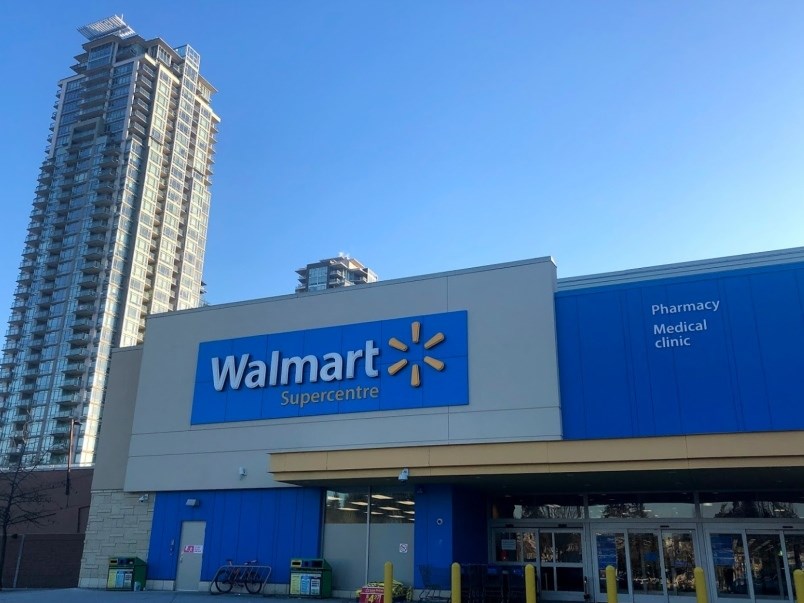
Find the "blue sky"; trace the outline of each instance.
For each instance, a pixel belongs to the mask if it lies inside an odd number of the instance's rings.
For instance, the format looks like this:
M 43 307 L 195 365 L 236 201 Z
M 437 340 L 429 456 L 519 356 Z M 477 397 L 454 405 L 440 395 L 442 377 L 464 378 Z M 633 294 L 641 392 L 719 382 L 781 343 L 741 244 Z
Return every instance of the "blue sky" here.
M 0 73 L 3 83 L 0 105 L 5 127 L 0 142 L 3 219 L 0 223 L 0 298 L 10 304 L 58 79 L 64 78 L 83 41 L 75 28 L 116 13 L 145 38 L 161 37 L 176 47 L 187 42 L 202 54 L 201 71 L 219 90 L 213 105 L 221 118 L 205 270 L 212 304 L 293 292 L 296 267 L 346 251 L 387 279 L 549 255 L 556 260 L 561 277 L 804 245 L 804 35 L 804 2 L 536 1 L 171 1 L 0 2 Z

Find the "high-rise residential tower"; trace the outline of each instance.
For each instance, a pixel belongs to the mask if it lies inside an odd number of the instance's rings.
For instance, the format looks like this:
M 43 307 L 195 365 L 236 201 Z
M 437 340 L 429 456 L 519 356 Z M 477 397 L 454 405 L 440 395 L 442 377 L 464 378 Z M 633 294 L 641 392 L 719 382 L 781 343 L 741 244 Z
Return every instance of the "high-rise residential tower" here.
M 378 275 L 355 259 L 342 254 L 337 257 L 324 259 L 314 263 L 308 264 L 303 268 L 295 270 L 299 276 L 299 283 L 296 288 L 297 293 L 349 286 L 377 282 Z
M 173 48 L 161 39 L 146 40 L 137 34 L 117 15 L 78 29 L 88 39 L 72 68 L 75 74 L 59 82 L 46 154 L 36 189 L 0 369 L 0 466 L 23 460 L 55 465 L 86 464 L 94 461 L 95 441 L 101 419 L 110 348 L 141 343 L 146 314 L 199 306 L 208 217 L 213 154 L 218 119 L 209 103 L 215 90 L 199 73 L 200 55 L 188 45 Z

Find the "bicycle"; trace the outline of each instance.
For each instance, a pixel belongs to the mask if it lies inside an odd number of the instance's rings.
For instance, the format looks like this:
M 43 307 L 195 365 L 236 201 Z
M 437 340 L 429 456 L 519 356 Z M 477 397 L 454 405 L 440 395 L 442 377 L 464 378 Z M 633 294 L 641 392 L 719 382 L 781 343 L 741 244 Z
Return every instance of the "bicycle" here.
M 214 583 L 219 592 L 224 593 L 230 592 L 234 586 L 244 587 L 251 594 L 258 594 L 262 589 L 265 579 L 260 571 L 257 567 L 258 561 L 256 560 L 247 561 L 240 565 L 234 565 L 231 559 L 227 559 L 227 565 L 217 571 L 214 579 Z

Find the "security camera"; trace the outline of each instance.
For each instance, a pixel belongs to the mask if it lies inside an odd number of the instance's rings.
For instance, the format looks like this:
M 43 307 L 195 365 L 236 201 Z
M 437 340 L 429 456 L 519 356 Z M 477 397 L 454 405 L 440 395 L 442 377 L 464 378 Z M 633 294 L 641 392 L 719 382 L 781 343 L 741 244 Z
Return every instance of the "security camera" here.
M 401 482 L 405 482 L 408 480 L 409 474 L 409 469 L 407 468 L 403 468 L 400 472 L 398 476 L 398 480 Z
M 238 470 L 239 476 L 242 478 L 246 476 L 247 475 L 247 471 L 245 467 L 241 466 Z
M 149 498 L 149 496 L 147 493 L 142 495 L 137 500 L 141 503 L 147 502 Z

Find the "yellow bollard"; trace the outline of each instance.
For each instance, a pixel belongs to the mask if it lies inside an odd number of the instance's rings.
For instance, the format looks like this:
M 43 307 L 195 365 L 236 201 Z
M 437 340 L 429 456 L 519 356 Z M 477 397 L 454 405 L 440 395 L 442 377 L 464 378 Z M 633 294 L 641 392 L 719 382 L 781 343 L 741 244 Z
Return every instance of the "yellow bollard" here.
M 461 603 L 461 568 L 459 563 L 455 562 L 451 566 L 451 603 Z
M 393 563 L 389 561 L 384 564 L 384 598 L 383 603 L 393 603 Z
M 796 569 L 793 573 L 794 583 L 796 598 L 797 603 L 804 603 L 804 572 L 800 569 Z
M 610 565 L 608 565 L 605 570 L 606 577 L 607 603 L 617 603 L 618 599 L 617 584 L 616 571 L 614 567 Z
M 708 595 L 704 572 L 701 567 L 694 567 L 694 581 L 697 603 L 708 603 Z
M 535 567 L 531 564 L 527 564 L 525 567 L 525 583 L 526 603 L 536 603 L 537 601 Z

